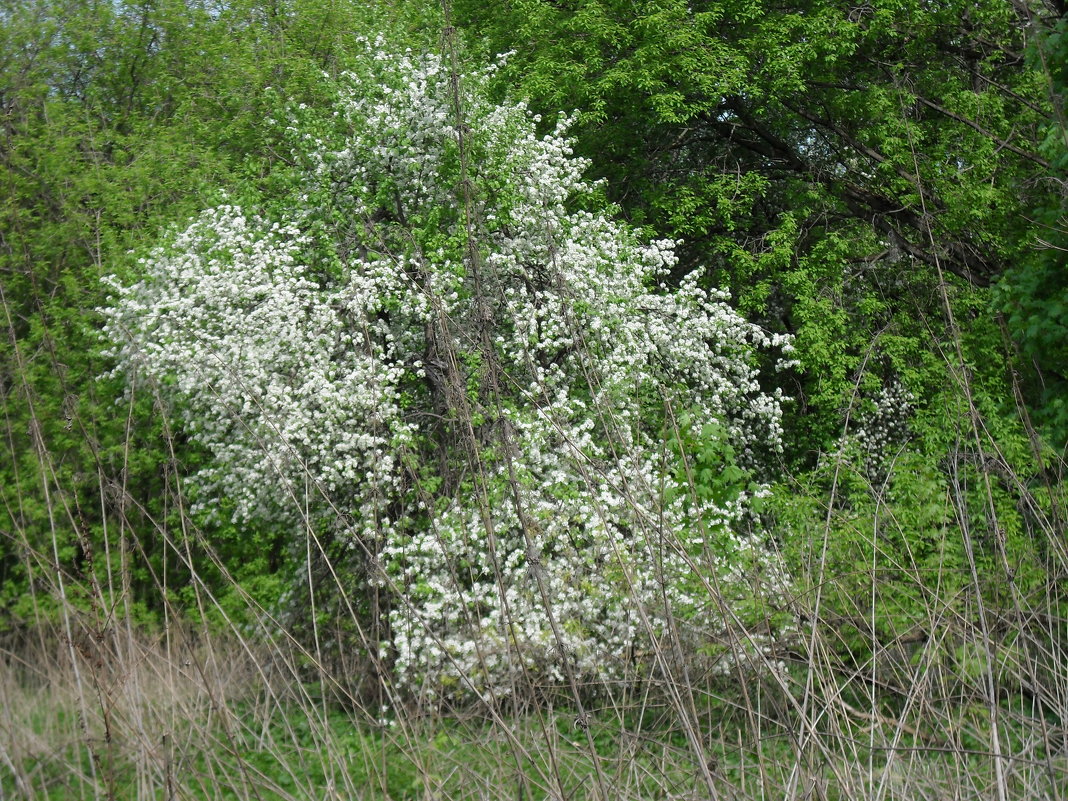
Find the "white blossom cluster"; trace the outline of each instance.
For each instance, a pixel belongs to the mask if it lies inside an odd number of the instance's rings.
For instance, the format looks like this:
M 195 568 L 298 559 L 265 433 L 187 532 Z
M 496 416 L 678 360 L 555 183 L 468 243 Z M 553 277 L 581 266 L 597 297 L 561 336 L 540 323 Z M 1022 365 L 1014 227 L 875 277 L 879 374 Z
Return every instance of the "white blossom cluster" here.
M 895 378 L 883 386 L 868 402 L 870 406 L 859 415 L 858 424 L 852 433 L 852 438 L 859 447 L 867 474 L 874 481 L 884 479 L 886 470 L 899 449 L 907 442 L 910 436 L 909 420 L 914 409 L 916 399 L 913 393 L 899 380 Z
M 312 243 L 298 228 L 249 216 L 236 206 L 224 205 L 205 212 L 169 243 L 142 259 L 144 278 L 129 287 L 107 278 L 115 293 L 113 305 L 105 310 L 105 333 L 115 345 L 110 353 L 124 372 L 139 371 L 155 379 L 176 398 L 186 430 L 213 451 L 215 463 L 194 477 L 206 509 L 222 498 L 232 506 L 235 520 L 259 518 L 299 519 L 309 478 L 332 494 L 344 487 L 350 503 L 365 504 L 396 489 L 396 452 L 412 433 L 399 416 L 397 385 L 404 369 L 390 361 L 391 333 L 373 317 L 396 289 L 390 271 L 368 271 L 340 286 L 323 286 L 303 259 Z
M 542 137 L 525 106 L 490 103 L 484 73 L 456 75 L 436 55 L 388 54 L 381 42 L 369 43 L 365 69 L 341 77 L 335 109 L 295 111 L 289 130 L 307 170 L 303 193 L 288 223 L 269 222 L 227 205 L 208 211 L 143 261 L 144 277 L 130 287 L 113 281 L 116 302 L 103 313 L 119 370 L 146 372 L 171 393 L 190 433 L 213 452 L 216 464 L 197 477 L 206 497 L 226 498 L 239 516 L 291 520 L 294 504 L 328 505 L 354 520 L 353 537 L 378 538 L 382 585 L 393 590 L 390 643 L 398 682 L 423 698 L 511 692 L 519 681 L 622 677 L 679 620 L 695 640 L 723 619 L 722 604 L 779 592 L 786 577 L 756 536 L 735 533 L 750 498 L 763 490 L 749 478 L 718 500 L 696 491 L 677 429 L 718 432 L 747 471 L 780 445 L 780 398 L 760 391 L 753 349 L 790 350 L 790 343 L 744 321 L 693 274 L 671 291 L 661 283 L 676 260 L 669 240 L 646 243 L 604 213 L 577 210 L 591 190 L 565 136 L 567 120 Z M 427 468 L 444 463 L 462 476 L 424 489 Z M 307 501 L 309 483 L 326 498 Z

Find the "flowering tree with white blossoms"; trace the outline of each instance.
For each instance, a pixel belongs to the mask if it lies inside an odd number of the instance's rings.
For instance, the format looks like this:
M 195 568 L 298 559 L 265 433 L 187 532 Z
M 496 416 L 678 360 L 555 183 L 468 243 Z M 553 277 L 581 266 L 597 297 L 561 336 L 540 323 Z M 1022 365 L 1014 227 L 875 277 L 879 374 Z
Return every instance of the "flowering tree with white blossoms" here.
M 112 278 L 114 304 L 102 312 L 118 370 L 148 377 L 170 398 L 188 433 L 214 454 L 214 465 L 193 477 L 203 503 L 225 497 L 237 520 L 271 520 L 299 531 L 308 518 L 346 520 L 344 535 L 390 595 L 388 650 L 397 682 L 421 698 L 512 693 L 526 681 L 620 678 L 673 637 L 700 648 L 739 622 L 746 604 L 776 596 L 784 578 L 766 544 L 737 525 L 761 487 L 754 478 L 763 456 L 779 448 L 779 398 L 760 391 L 754 350 L 790 346 L 743 320 L 692 274 L 670 291 L 662 283 L 676 262 L 670 241 L 646 243 L 599 208 L 580 159 L 571 157 L 564 119 L 545 137 L 522 104 L 496 105 L 487 98 L 485 72 L 461 75 L 439 56 L 391 53 L 369 42 L 363 69 L 337 79 L 336 105 L 329 109 L 294 108 L 285 124 L 303 178 L 287 219 L 271 219 L 231 204 L 209 209 L 142 260 L 142 279 L 126 287 Z

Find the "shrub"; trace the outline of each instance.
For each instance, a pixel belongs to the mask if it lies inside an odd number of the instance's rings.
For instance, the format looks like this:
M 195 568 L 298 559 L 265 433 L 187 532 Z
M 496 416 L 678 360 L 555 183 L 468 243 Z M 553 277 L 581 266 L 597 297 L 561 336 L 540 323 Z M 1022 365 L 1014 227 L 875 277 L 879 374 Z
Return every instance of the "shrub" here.
M 581 178 L 585 162 L 571 157 L 565 117 L 544 137 L 522 104 L 497 105 L 486 98 L 487 73 L 460 74 L 445 58 L 389 53 L 381 41 L 367 44 L 362 70 L 340 76 L 334 108 L 291 107 L 281 125 L 292 143 L 294 168 L 273 184 L 292 187 L 285 212 L 226 203 L 206 211 L 142 259 L 143 278 L 126 287 L 113 278 L 114 304 L 103 312 L 118 371 L 155 381 L 193 437 L 214 454 L 214 464 L 193 477 L 203 507 L 226 500 L 237 522 L 257 520 L 310 532 L 332 521 L 368 571 L 362 590 L 385 586 L 390 597 L 386 646 L 400 684 L 425 698 L 509 694 L 531 682 L 619 677 L 672 631 L 672 619 L 694 621 L 683 636 L 694 649 L 718 626 L 734 625 L 743 598 L 777 592 L 784 576 L 757 534 L 736 534 L 752 498 L 762 493 L 761 466 L 780 446 L 780 398 L 759 388 L 755 349 L 789 350 L 789 342 L 747 323 L 691 274 L 671 293 L 660 283 L 676 264 L 671 241 L 644 242 L 597 203 L 597 189 Z

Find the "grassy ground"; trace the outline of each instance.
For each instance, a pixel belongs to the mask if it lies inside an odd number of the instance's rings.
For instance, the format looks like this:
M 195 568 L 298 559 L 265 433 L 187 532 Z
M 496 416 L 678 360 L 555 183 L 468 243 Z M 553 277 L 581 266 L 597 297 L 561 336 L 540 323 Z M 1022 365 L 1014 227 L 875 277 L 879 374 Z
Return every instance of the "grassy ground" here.
M 443 711 L 365 708 L 335 691 L 342 681 L 308 681 L 306 663 L 280 649 L 257 648 L 233 635 L 208 637 L 192 628 L 151 635 L 118 627 L 96 638 L 35 631 L 7 644 L 0 664 L 0 787 L 5 798 L 68 799 L 473 799 L 909 798 L 1062 798 L 1068 766 L 1064 720 L 1045 698 L 1007 693 L 993 709 L 961 681 L 950 695 L 939 696 L 930 667 L 919 666 L 911 689 L 900 695 L 881 690 L 871 705 L 871 689 L 841 679 L 833 689 L 827 666 L 796 664 L 773 676 L 707 678 L 687 688 L 688 719 L 699 735 L 695 743 L 671 687 L 653 677 L 634 695 L 591 694 L 581 721 L 564 693 L 513 709 L 466 708 Z M 805 709 L 806 687 L 815 679 L 823 696 L 820 709 Z M 992 726 L 998 727 L 1000 759 L 990 750 Z

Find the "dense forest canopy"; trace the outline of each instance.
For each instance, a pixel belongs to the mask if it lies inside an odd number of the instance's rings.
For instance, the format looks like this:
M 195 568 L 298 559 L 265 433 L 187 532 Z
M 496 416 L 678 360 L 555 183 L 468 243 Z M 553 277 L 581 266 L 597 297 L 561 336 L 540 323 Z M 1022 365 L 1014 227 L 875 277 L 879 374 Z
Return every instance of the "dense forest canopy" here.
M 805 374 L 800 396 L 818 439 L 793 455 L 801 459 L 837 437 L 838 413 L 863 354 L 874 341 L 869 363 L 887 362 L 884 379 L 916 368 L 928 334 L 910 324 L 921 314 L 938 317 L 939 272 L 956 278 L 954 292 L 999 285 L 1011 333 L 1039 363 L 1049 387 L 1063 382 L 1062 280 L 1034 282 L 1043 257 L 1034 251 L 1063 213 L 1063 86 L 1044 64 L 1059 62 L 1060 10 L 1021 3 L 690 3 L 678 2 L 513 2 L 488 15 L 476 4 L 456 3 L 458 16 L 485 36 L 490 52 L 516 51 L 501 80 L 539 108 L 580 109 L 579 153 L 595 155 L 594 174 L 606 177 L 606 192 L 633 221 L 685 241 L 684 261 L 716 268 L 715 282 L 731 288 L 740 308 L 766 324 L 798 335 Z M 1053 392 L 1035 407 L 1060 447 L 1066 438 Z
M 16 0 L 0 11 L 0 375 L 5 459 L 0 460 L 0 642 L 23 644 L 59 625 L 77 673 L 77 642 L 109 643 L 121 624 L 151 633 L 198 625 L 204 640 L 234 632 L 248 654 L 279 635 L 293 650 L 291 681 L 379 721 L 383 710 L 481 710 L 506 731 L 505 714 L 567 708 L 603 793 L 609 792 L 588 710 L 613 708 L 621 726 L 646 726 L 648 704 L 700 766 L 683 772 L 712 794 L 711 727 L 782 725 L 806 770 L 854 738 L 822 739 L 827 720 L 866 721 L 870 761 L 902 742 L 992 756 L 978 768 L 1000 800 L 1013 794 L 1002 756 L 1011 743 L 1046 767 L 1052 750 L 1025 732 L 1064 730 L 1065 464 L 1068 424 L 1068 15 L 1056 0 L 816 1 L 536 0 L 413 2 Z M 875 746 L 875 727 L 894 725 L 889 745 Z

